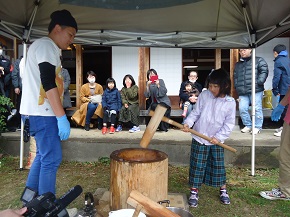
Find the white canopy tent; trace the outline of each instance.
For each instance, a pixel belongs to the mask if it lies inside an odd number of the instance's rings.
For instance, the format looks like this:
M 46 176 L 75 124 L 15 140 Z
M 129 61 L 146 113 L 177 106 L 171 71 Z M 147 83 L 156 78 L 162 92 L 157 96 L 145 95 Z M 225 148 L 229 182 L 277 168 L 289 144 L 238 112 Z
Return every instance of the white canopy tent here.
M 244 48 L 249 47 L 253 48 L 252 61 L 255 61 L 255 48 L 290 29 L 290 0 L 284 0 L 168 0 L 149 0 L 145 1 L 139 0 L 18 0 L 8 1 L 0 0 L 2 2 L 0 10 L 0 34 L 10 35 L 26 42 L 32 41 L 47 34 L 47 27 L 50 21 L 50 15 L 54 10 L 68 9 L 77 20 L 79 30 L 75 39 L 75 43 L 102 46 L 126 46 L 149 47 L 177 47 L 200 48 Z M 252 175 L 254 175 L 255 149 L 255 135 L 252 137 Z M 253 105 L 252 112 L 253 121 L 255 116 L 255 105 Z M 255 80 L 255 72 L 253 66 L 252 80 Z M 255 82 L 253 82 L 252 88 L 253 94 L 255 89 Z M 21 144 L 21 154 L 24 148 Z
M 81 44 L 118 46 L 183 47 L 206 48 L 234 48 L 251 46 L 256 47 L 290 29 L 290 4 L 289 0 L 198 0 L 149 0 L 145 1 L 139 0 L 54 0 L 19 0 L 7 1 L 1 0 L 0 17 L 0 31 L 10 34 L 21 40 L 32 40 L 46 35 L 51 13 L 56 10 L 65 9 L 69 10 L 77 20 L 79 29 L 75 42 Z

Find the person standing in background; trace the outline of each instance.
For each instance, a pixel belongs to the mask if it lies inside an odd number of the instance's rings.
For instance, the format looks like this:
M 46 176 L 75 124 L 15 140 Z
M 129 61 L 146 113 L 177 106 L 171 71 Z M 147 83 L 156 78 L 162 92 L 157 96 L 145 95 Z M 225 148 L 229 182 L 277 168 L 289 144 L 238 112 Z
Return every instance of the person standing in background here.
M 76 21 L 69 11 L 65 10 L 53 11 L 50 16 L 51 20 L 48 27 L 48 36 L 35 40 L 30 46 L 28 50 L 25 66 L 25 72 L 22 79 L 23 88 L 22 97 L 20 108 L 20 113 L 25 116 L 29 116 L 30 130 L 30 135 L 35 137 L 37 148 L 37 153 L 28 175 L 26 186 L 38 192 L 39 196 L 47 192 L 56 193 L 56 174 L 59 166 L 62 160 L 62 155 L 61 140 L 67 140 L 70 134 L 70 125 L 62 105 L 62 100 L 64 88 L 63 81 L 61 74 L 61 57 L 60 49 L 66 49 L 69 45 L 73 43 L 74 38 L 78 29 Z
M 11 81 L 11 75 L 10 70 L 11 64 L 10 62 L 4 55 L 3 47 L 1 43 L 0 44 L 0 88 L 1 94 L 7 97 L 9 97 L 9 89 Z
M 290 62 L 286 48 L 286 46 L 282 44 L 277 44 L 273 49 L 273 54 L 275 58 L 274 61 L 274 73 L 272 81 L 272 91 L 275 96 L 279 98 L 279 103 L 283 99 L 290 85 Z M 274 136 L 280 137 L 282 132 L 283 127 L 278 128 L 280 129 L 276 129 L 276 131 L 274 134 Z M 282 120 L 284 119 L 287 109 L 288 106 L 286 106 L 282 114 Z
M 279 170 L 278 187 L 272 189 L 268 191 L 262 191 L 259 193 L 263 198 L 271 200 L 285 200 L 290 201 L 290 139 L 289 141 L 290 135 L 290 109 L 289 105 L 290 99 L 290 87 L 284 97 L 280 102 L 276 108 L 272 111 L 271 118 L 272 121 L 278 121 L 281 117 L 281 116 L 284 111 L 286 106 L 288 106 L 284 120 L 283 128 L 281 136 L 280 144 L 280 148 L 278 156 L 279 162 Z
M 239 97 L 238 101 L 239 103 L 239 108 L 240 116 L 245 127 L 240 131 L 243 133 L 250 133 L 257 134 L 261 131 L 263 123 L 262 98 L 263 98 L 264 84 L 268 76 L 268 65 L 262 57 L 256 57 L 255 74 L 255 82 L 256 86 L 255 93 L 255 102 L 252 102 L 252 49 L 240 49 L 239 52 L 241 57 L 240 61 L 236 63 L 234 71 L 234 82 L 235 88 Z M 252 121 L 249 112 L 249 105 L 255 103 L 255 126 L 252 126 Z
M 19 67 L 21 59 L 24 57 L 22 55 L 21 57 L 17 59 L 14 63 L 13 68 L 13 70 L 11 74 L 12 78 L 12 84 L 14 88 L 14 92 L 16 95 L 16 106 L 17 112 L 16 116 L 17 128 L 20 129 L 21 125 L 21 116 L 19 112 L 21 102 L 22 88 L 22 82 L 20 74 L 20 67 Z
M 72 105 L 70 95 L 69 88 L 71 81 L 70 75 L 67 69 L 66 69 L 62 67 L 61 72 L 63 77 L 64 83 L 64 88 L 63 103 L 63 107 L 66 111 L 66 109 L 72 107 Z

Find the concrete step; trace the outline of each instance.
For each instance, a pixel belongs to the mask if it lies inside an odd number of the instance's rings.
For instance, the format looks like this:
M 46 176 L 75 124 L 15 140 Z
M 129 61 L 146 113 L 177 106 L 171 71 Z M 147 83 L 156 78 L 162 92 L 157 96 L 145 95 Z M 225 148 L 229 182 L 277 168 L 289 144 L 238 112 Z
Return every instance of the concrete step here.
M 136 133 L 130 133 L 125 129 L 119 133 L 102 135 L 101 131 L 93 128 L 89 131 L 79 128 L 72 128 L 70 138 L 62 143 L 63 147 L 63 160 L 73 161 L 88 162 L 98 161 L 100 157 L 109 157 L 112 152 L 119 149 L 130 148 L 140 148 L 140 142 L 146 126 L 141 126 L 141 131 Z M 170 164 L 189 165 L 189 160 L 191 144 L 191 135 L 178 129 L 169 129 L 169 132 L 155 132 L 148 148 L 155 149 L 166 153 Z M 255 147 L 256 167 L 267 168 L 273 168 L 278 167 L 277 155 L 279 150 L 280 138 L 273 135 L 274 129 L 263 129 L 259 134 L 255 136 Z M 235 153 L 225 150 L 225 162 L 226 166 L 250 167 L 251 163 L 252 143 L 252 135 L 248 133 L 242 133 L 236 128 L 231 134 L 229 139 L 224 143 L 238 150 Z M 2 133 L 0 137 L 0 147 L 4 153 L 14 156 L 19 156 L 20 151 L 20 131 L 12 132 Z M 24 156 L 28 156 L 29 145 L 27 142 L 24 146 Z

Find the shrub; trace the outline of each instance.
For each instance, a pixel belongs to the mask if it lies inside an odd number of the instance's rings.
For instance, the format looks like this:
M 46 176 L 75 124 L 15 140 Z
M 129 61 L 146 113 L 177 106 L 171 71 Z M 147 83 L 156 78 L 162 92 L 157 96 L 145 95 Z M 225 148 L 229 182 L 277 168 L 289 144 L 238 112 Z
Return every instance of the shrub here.
M 12 108 L 13 106 L 13 102 L 12 104 L 11 99 L 2 95 L 0 95 L 0 133 L 6 130 L 6 123 L 5 119 L 8 118 L 4 115 L 7 114 L 8 110 L 7 108 L 10 107 Z

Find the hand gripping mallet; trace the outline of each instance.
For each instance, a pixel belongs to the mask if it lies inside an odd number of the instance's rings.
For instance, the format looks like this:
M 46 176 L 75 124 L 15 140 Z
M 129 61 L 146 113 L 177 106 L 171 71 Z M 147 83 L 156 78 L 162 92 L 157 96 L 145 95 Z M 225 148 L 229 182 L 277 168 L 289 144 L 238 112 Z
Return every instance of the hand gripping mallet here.
M 183 129 L 183 125 L 170 119 L 166 117 L 162 117 L 162 121 L 170 124 L 180 129 Z M 208 141 L 211 141 L 211 138 L 200 133 L 192 129 L 189 129 L 189 133 L 190 132 L 195 135 Z M 216 144 L 224 148 L 225 149 L 226 149 L 235 153 L 236 151 L 237 153 L 237 150 L 225 144 L 219 142 L 219 143 Z M 151 116 L 155 115 L 154 112 L 155 111 L 150 111 L 149 114 L 149 116 Z

